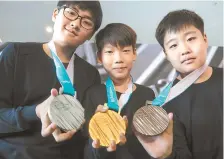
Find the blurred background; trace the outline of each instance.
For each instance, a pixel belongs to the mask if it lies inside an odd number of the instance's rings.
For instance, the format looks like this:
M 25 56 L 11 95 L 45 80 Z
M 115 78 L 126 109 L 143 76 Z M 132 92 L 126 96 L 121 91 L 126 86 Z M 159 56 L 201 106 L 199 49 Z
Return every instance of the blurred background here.
M 218 67 L 223 67 L 223 1 L 216 1 L 211 1 L 101 1 L 103 12 L 103 22 L 101 28 L 105 27 L 108 23 L 117 22 L 124 23 L 132 27 L 136 32 L 138 36 L 137 43 L 137 51 L 138 57 L 136 62 L 132 71 L 132 75 L 136 83 L 142 84 L 151 87 L 157 95 L 163 87 L 167 84 L 175 72 L 165 58 L 165 56 L 155 38 L 155 30 L 160 20 L 170 11 L 178 9 L 189 9 L 194 11 L 204 19 L 206 33 L 209 41 L 208 56 L 207 61 L 210 65 Z M 53 30 L 53 23 L 51 20 L 52 13 L 57 4 L 57 1 L 0 1 L 0 51 L 4 46 L 6 42 L 46 42 L 51 39 Z M 96 57 L 96 49 L 93 38 L 82 45 L 76 51 L 79 55 L 97 68 L 102 76 L 102 83 L 107 76 L 106 72 L 101 65 L 97 64 Z

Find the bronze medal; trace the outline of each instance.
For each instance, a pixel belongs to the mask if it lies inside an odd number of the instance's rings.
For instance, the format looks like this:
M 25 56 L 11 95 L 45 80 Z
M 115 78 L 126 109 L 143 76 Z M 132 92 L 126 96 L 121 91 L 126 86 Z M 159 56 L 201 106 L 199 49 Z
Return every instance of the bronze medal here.
M 61 129 L 65 131 L 76 130 L 80 129 L 85 120 L 84 119 L 84 109 L 78 100 L 72 96 L 64 94 L 60 95 L 59 95 L 54 98 L 49 108 L 48 112 L 50 120 L 54 123 Z
M 150 104 L 151 105 L 144 106 L 137 110 L 135 114 L 134 113 L 133 122 L 134 128 L 139 132 L 144 135 L 147 135 L 152 136 L 160 134 L 164 131 L 165 131 L 168 126 L 169 122 L 169 119 L 167 114 L 165 110 L 162 108 L 158 106 L 154 106 Z
M 120 135 L 121 133 L 125 134 L 126 128 L 125 122 L 121 116 L 117 113 L 115 111 L 109 110 L 106 112 L 102 112 L 104 113 L 99 112 L 94 115 L 91 119 L 89 125 L 89 132 L 92 139 L 94 140 L 98 139 L 100 141 L 100 145 L 108 147 L 110 144 L 111 140 L 114 140 L 116 143 L 117 145 L 120 141 Z

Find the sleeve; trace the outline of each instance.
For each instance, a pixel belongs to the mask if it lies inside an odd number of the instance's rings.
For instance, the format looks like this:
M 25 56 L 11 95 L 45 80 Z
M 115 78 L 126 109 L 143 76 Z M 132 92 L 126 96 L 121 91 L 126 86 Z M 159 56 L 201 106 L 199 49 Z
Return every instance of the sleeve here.
M 9 43 L 0 53 L 0 137 L 6 135 L 10 133 L 19 132 L 29 129 L 33 121 L 38 120 L 39 120 L 37 116 L 35 111 L 36 105 L 26 106 L 15 106 L 13 101 L 14 95 L 13 93 L 15 81 L 14 83 L 14 76 L 16 69 L 16 51 L 15 44 L 11 43 Z
M 150 93 L 150 97 L 152 97 L 152 101 L 155 97 L 155 91 L 154 93 L 153 89 L 150 88 L 149 91 L 150 89 L 149 95 Z
M 176 115 L 174 115 L 174 121 L 173 130 L 174 134 L 173 141 L 173 145 L 172 154 L 168 157 L 165 159 L 192 159 L 192 155 L 188 147 L 185 132 L 185 128 L 183 124 L 180 121 Z

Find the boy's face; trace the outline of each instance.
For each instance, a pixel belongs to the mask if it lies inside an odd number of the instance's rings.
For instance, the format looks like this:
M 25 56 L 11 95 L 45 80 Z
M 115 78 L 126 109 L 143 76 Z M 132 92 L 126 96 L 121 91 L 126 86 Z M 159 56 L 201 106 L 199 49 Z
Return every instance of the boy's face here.
M 98 57 L 98 61 L 101 63 L 112 79 L 121 80 L 129 77 L 130 76 L 130 72 L 132 68 L 134 62 L 136 58 L 136 54 L 135 49 L 131 46 L 127 46 L 123 48 L 113 46 L 109 44 L 106 44 L 102 50 Z
M 64 11 L 63 7 L 61 10 L 56 9 L 55 10 L 52 17 L 53 22 L 55 22 L 54 25 L 54 31 L 53 38 L 61 43 L 61 44 L 70 46 L 71 47 L 77 47 L 81 44 L 87 40 L 91 38 L 94 32 L 94 28 L 88 30 L 82 27 L 80 23 L 82 19 L 78 18 L 77 19 L 72 21 L 65 17 L 63 13 L 66 11 L 67 11 L 66 15 L 71 15 L 76 12 L 73 11 L 75 11 L 82 17 L 86 17 L 90 19 L 92 19 L 92 16 L 90 12 L 86 10 L 81 10 L 77 7 L 75 6 L 71 6 Z
M 182 74 L 188 74 L 192 72 L 202 66 L 206 62 L 206 58 L 208 45 L 207 38 L 205 34 L 203 36 L 202 33 L 198 29 L 193 26 L 187 26 L 189 27 L 185 27 L 179 31 L 175 32 L 167 32 L 164 38 L 164 51 L 168 59 L 176 70 Z

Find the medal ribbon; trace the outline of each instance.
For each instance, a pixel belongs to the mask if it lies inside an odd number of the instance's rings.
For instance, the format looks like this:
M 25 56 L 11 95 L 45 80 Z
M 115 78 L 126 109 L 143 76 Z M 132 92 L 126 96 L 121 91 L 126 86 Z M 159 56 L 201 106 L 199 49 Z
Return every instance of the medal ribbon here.
M 203 65 L 203 66 L 197 69 L 185 77 L 181 80 L 175 85 L 172 87 L 174 81 L 177 77 L 178 75 L 177 71 L 173 78 L 172 82 L 169 83 L 168 86 L 166 86 L 156 98 L 152 101 L 152 105 L 157 106 L 161 106 L 161 107 L 165 104 L 173 99 L 182 93 L 196 81 L 205 71 L 208 65 L 206 64 Z
M 128 101 L 132 93 L 133 89 L 133 83 L 131 79 L 128 85 L 128 89 L 124 92 L 126 93 L 121 94 L 119 101 L 118 101 L 115 89 L 113 82 L 109 76 L 106 81 L 106 86 L 107 96 L 108 104 L 107 104 L 110 109 L 116 111 L 116 112 L 120 112 L 121 110 L 125 105 Z
M 67 71 L 61 61 L 57 55 L 55 46 L 53 41 L 51 41 L 48 43 L 49 49 L 50 47 L 51 54 L 53 58 L 56 69 L 56 74 L 59 81 L 63 89 L 63 94 L 67 94 L 72 96 L 76 96 L 76 92 L 75 87 L 73 87 L 74 70 L 74 66 L 75 54 L 73 54 L 71 60 L 70 59 L 67 69 Z

